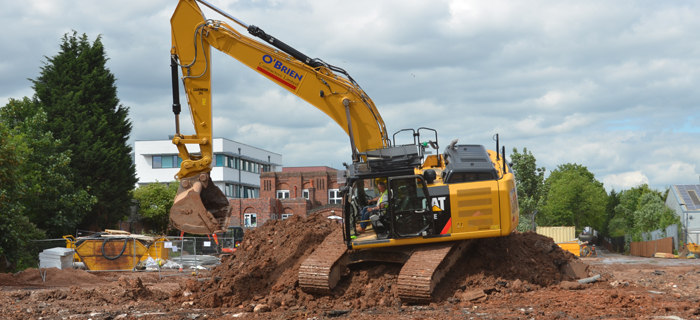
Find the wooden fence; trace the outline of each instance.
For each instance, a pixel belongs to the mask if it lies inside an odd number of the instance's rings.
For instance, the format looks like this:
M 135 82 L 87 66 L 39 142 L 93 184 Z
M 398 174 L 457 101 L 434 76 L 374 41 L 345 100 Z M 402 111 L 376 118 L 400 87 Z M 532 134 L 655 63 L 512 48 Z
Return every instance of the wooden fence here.
M 663 238 L 663 239 L 641 242 L 630 242 L 630 253 L 631 255 L 647 257 L 653 257 L 655 253 L 673 253 L 673 237 Z
M 606 237 L 599 239 L 599 244 L 612 253 L 624 253 L 625 251 L 625 236 L 622 236 L 613 238 Z

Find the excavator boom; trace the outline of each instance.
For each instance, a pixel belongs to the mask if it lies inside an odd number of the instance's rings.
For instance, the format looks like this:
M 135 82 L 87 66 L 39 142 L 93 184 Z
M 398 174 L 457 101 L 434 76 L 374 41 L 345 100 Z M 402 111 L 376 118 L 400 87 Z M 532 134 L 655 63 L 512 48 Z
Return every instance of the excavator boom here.
M 173 110 L 176 116 L 176 134 L 173 140 L 183 161 L 177 177 L 181 182 L 177 197 L 171 211 L 171 223 L 179 229 L 191 233 L 214 233 L 226 229 L 228 205 L 225 195 L 214 186 L 209 176 L 213 163 L 212 128 L 211 47 L 231 56 L 261 75 L 319 109 L 336 122 L 349 135 L 354 162 L 359 160 L 359 153 L 369 150 L 387 147 L 390 142 L 387 136 L 385 125 L 373 102 L 357 83 L 342 69 L 326 63 L 319 59 L 312 59 L 257 27 L 242 22 L 205 1 L 199 0 L 180 0 L 171 19 L 171 62 L 173 77 Z M 195 135 L 181 135 L 179 117 L 180 109 L 177 66 L 180 68 L 195 131 Z M 234 22 L 265 42 L 260 42 L 237 31 L 224 21 L 207 19 L 196 2 L 203 4 Z M 190 153 L 187 145 L 197 145 L 201 151 L 197 154 Z

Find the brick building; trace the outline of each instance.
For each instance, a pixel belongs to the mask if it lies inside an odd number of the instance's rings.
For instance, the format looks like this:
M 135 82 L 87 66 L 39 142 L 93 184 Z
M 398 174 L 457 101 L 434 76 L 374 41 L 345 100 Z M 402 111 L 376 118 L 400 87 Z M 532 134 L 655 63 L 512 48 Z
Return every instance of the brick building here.
M 306 216 L 308 212 L 313 211 L 329 212 L 333 211 L 340 212 L 342 202 L 339 189 L 342 185 L 338 183 L 338 170 L 320 165 L 319 167 L 284 167 L 281 172 L 264 172 L 260 174 L 260 199 L 230 199 L 232 213 L 231 226 L 256 227 L 271 219 L 286 219 L 289 215 L 300 214 Z

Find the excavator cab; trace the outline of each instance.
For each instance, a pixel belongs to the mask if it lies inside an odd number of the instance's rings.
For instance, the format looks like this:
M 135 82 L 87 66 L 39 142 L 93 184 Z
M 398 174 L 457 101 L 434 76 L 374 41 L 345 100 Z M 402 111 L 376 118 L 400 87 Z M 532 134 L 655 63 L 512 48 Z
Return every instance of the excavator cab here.
M 389 178 L 390 197 L 389 202 L 389 213 L 392 223 L 392 231 L 395 238 L 408 238 L 422 236 L 429 236 L 433 235 L 435 231 L 434 224 L 432 220 L 432 211 L 429 205 L 429 193 L 422 176 L 416 175 L 411 176 L 402 176 Z
M 436 234 L 436 228 L 435 221 L 438 217 L 431 207 L 431 200 L 425 180 L 422 175 L 402 175 L 404 176 L 388 177 L 388 193 L 388 203 L 386 207 L 372 212 L 369 217 L 372 229 L 368 236 L 363 236 L 358 240 L 393 239 L 423 237 L 429 237 Z

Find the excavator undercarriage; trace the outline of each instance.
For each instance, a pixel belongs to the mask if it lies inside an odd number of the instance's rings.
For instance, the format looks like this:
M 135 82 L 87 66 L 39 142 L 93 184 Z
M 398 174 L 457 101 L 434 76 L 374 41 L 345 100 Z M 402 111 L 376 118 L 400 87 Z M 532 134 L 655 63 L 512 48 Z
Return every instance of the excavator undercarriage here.
M 331 294 L 349 265 L 356 263 L 371 262 L 397 263 L 403 265 L 398 278 L 397 286 L 400 298 L 403 302 L 412 303 L 428 303 L 432 301 L 432 295 L 436 287 L 474 240 L 468 240 L 421 245 L 352 250 L 346 250 L 339 230 L 334 233 L 328 236 L 325 240 L 300 267 L 299 276 L 299 285 L 304 292 L 316 294 Z

